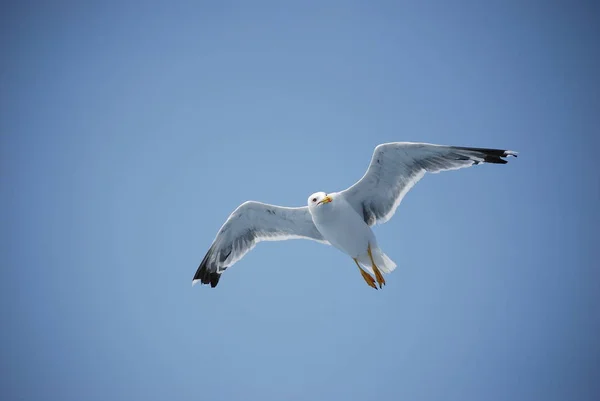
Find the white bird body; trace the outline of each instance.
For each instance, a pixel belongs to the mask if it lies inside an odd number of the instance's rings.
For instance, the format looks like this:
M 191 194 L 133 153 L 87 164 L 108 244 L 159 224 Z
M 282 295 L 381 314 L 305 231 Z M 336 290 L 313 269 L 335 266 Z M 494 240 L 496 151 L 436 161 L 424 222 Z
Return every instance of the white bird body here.
M 367 250 L 370 246 L 376 265 L 385 273 L 389 273 L 397 266 L 378 247 L 376 238 L 372 230 L 363 219 L 346 200 L 343 193 L 325 194 L 321 192 L 311 196 L 319 201 L 328 196 L 332 201 L 314 207 L 309 199 L 309 210 L 315 225 L 324 238 L 333 246 L 357 260 L 362 267 L 373 274 L 372 265 Z
M 251 201 L 245 202 L 236 209 L 222 226 L 196 272 L 192 283 L 200 282 L 215 287 L 224 271 L 238 261 L 259 242 L 293 239 L 308 239 L 332 245 L 353 258 L 367 284 L 376 289 L 375 281 L 365 270 L 375 275 L 379 288 L 386 283 L 381 273 L 389 273 L 397 266 L 378 246 L 371 226 L 384 223 L 392 217 L 404 196 L 425 174 L 464 168 L 483 163 L 506 164 L 505 157 L 518 155 L 510 150 L 448 146 L 423 143 L 396 142 L 378 145 L 375 149 L 369 166 L 363 177 L 351 187 L 343 191 L 329 194 L 318 192 L 310 196 L 305 207 L 284 207 Z

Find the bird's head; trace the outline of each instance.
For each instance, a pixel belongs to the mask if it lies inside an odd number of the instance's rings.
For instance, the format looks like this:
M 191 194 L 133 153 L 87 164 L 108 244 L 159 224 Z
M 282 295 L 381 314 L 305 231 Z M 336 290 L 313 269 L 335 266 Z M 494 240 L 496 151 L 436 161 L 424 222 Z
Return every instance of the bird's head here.
M 333 198 L 324 192 L 317 192 L 313 194 L 308 198 L 308 204 L 309 208 L 313 208 L 318 206 L 332 202 Z

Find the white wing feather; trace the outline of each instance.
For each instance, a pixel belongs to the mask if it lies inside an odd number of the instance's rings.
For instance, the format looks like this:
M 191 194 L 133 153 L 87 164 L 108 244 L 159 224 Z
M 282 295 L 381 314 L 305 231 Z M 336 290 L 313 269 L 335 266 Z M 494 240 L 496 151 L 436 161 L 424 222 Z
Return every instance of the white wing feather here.
M 376 147 L 369 167 L 364 176 L 355 184 L 341 193 L 357 212 L 362 215 L 366 223 L 370 225 L 385 223 L 392 217 L 404 196 L 427 172 L 436 173 L 442 171 L 459 169 L 482 163 L 491 163 L 504 164 L 508 162 L 501 157 L 517 156 L 516 152 L 505 150 L 448 146 L 420 143 L 399 142 L 383 144 Z
M 292 208 L 266 204 L 252 201 L 248 201 L 239 206 L 229 217 L 217 234 L 209 250 L 200 265 L 194 277 L 193 284 L 200 280 L 204 284 L 210 284 L 216 286 L 220 274 L 228 267 L 236 263 L 260 241 L 279 241 L 291 239 L 307 239 L 327 243 L 315 226 L 307 207 Z

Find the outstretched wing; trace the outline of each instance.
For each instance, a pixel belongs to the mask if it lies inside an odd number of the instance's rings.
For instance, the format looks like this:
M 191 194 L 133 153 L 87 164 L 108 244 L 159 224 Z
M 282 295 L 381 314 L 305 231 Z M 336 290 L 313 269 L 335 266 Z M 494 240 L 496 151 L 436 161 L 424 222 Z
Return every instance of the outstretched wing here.
M 221 274 L 226 268 L 236 263 L 260 241 L 278 241 L 292 239 L 308 239 L 328 243 L 322 236 L 313 223 L 308 207 L 288 208 L 251 201 L 248 201 L 239 206 L 229 217 L 219 231 L 211 246 L 194 275 L 193 284 L 200 280 L 202 284 L 209 284 L 214 288 L 217 284 Z
M 504 164 L 508 162 L 501 157 L 517 156 L 517 152 L 506 150 L 449 146 L 421 143 L 398 142 L 378 145 L 375 149 L 369 168 L 363 177 L 355 184 L 341 193 L 357 212 L 364 217 L 365 222 L 369 225 L 385 223 L 391 218 L 406 193 L 424 176 L 426 172 L 435 173 L 442 171 L 459 169 L 482 163 Z

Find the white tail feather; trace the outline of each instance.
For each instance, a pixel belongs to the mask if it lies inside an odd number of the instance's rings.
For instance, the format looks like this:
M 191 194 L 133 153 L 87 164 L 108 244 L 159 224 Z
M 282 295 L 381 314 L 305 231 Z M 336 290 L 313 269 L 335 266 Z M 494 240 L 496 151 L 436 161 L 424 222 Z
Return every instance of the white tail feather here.
M 372 253 L 375 263 L 382 273 L 389 274 L 397 267 L 394 261 L 391 260 L 381 249 L 377 248 L 372 248 Z M 358 260 L 361 266 L 367 271 L 372 274 L 374 274 L 371 263 L 368 253 L 365 252 L 365 254 L 359 256 Z

